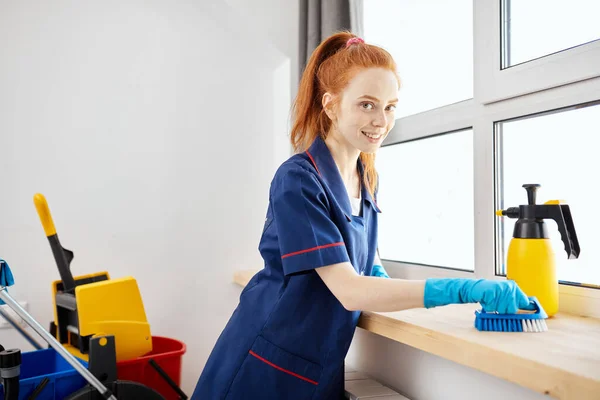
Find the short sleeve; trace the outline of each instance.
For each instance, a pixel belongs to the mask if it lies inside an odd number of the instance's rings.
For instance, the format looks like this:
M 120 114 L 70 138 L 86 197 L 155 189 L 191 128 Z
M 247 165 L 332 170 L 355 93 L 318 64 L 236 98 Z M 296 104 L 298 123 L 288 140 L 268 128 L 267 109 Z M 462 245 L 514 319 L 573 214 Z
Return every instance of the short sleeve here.
M 349 261 L 347 250 L 341 233 L 337 225 L 332 221 L 326 195 L 316 176 L 308 171 L 299 167 L 286 171 L 279 179 L 271 194 L 271 199 L 274 221 L 278 236 L 284 274 L 288 275 L 329 265 Z

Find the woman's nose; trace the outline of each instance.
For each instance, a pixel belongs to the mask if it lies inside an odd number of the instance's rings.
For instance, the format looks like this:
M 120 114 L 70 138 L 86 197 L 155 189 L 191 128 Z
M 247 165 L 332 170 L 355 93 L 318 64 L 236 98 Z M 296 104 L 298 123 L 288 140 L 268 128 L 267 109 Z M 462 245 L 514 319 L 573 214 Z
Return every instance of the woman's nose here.
M 377 127 L 385 127 L 387 124 L 387 116 L 384 114 L 386 113 L 378 113 L 373 120 L 373 125 Z

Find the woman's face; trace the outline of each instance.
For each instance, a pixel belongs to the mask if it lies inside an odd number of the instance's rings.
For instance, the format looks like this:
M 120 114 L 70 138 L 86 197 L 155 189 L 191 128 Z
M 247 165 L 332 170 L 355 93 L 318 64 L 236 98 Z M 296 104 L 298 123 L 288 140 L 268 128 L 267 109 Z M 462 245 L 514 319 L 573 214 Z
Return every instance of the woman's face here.
M 326 93 L 323 97 L 323 105 L 333 122 L 332 134 L 336 135 L 338 140 L 344 141 L 363 153 L 372 153 L 377 151 L 386 136 L 396 123 L 394 114 L 397 101 L 398 89 L 398 82 L 393 72 L 382 68 L 368 68 L 357 73 L 337 99 L 337 104 L 332 107 L 333 95 Z

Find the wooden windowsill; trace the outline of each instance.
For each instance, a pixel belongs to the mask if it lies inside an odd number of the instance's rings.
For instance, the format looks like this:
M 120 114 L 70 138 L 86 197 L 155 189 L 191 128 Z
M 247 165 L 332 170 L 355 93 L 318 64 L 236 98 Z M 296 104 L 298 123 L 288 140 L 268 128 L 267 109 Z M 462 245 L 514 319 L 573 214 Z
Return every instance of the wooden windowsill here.
M 474 328 L 474 311 L 480 307 L 476 304 L 461 304 L 428 309 L 415 309 L 389 313 L 363 312 L 358 324 L 363 329 L 418 349 L 473 368 L 558 399 L 600 399 L 600 320 L 560 313 L 547 320 L 549 331 L 542 333 L 516 333 L 480 332 Z M 258 270 L 244 270 L 234 273 L 234 282 L 244 287 Z

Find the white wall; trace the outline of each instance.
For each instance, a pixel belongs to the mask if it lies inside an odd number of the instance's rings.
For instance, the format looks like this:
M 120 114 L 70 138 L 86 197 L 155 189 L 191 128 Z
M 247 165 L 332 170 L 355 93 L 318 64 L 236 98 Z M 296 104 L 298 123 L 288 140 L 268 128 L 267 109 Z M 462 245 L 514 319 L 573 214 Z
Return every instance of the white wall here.
M 507 400 L 543 400 L 549 398 L 531 390 L 476 370 L 377 335 L 358 328 L 347 357 L 347 364 L 352 366 L 369 375 L 413 400 Z
M 10 291 L 19 300 L 29 301 L 31 314 L 46 327 L 52 316 L 51 282 L 59 276 L 31 199 L 37 191 L 46 195 L 63 245 L 76 253 L 71 271 L 77 275 L 108 269 L 112 277 L 134 276 L 138 281 L 153 334 L 181 338 L 188 346 L 184 361 L 183 389 L 190 395 L 215 340 L 237 304 L 239 289 L 230 282 L 234 270 L 262 265 L 257 246 L 268 199 L 268 185 L 277 165 L 288 155 L 287 120 L 294 49 L 280 50 L 297 42 L 297 5 L 271 10 L 272 1 L 258 2 L 268 16 L 244 13 L 251 3 L 208 0 L 185 2 L 127 0 L 98 2 L 61 1 L 53 2 L 0 1 L 0 205 L 0 256 L 10 262 L 17 283 Z M 0 330 L 0 344 L 30 350 L 30 346 L 12 330 Z M 279 36 L 286 25 L 288 42 L 273 45 L 270 38 Z M 263 23 L 277 20 L 274 32 Z
M 299 70 L 298 65 L 299 39 L 299 0 L 224 0 L 230 5 L 237 10 L 248 20 L 255 26 L 257 34 L 256 40 L 262 40 L 262 37 L 266 37 L 274 46 L 287 56 L 290 64 L 290 87 L 292 98 L 296 94 Z
M 286 132 L 275 131 L 275 143 L 277 150 L 277 161 L 282 162 L 293 152 L 287 134 L 291 125 L 290 103 L 283 99 L 293 100 L 296 96 L 299 78 L 298 60 L 299 56 L 299 0 L 225 0 L 232 8 L 236 10 L 244 21 L 251 24 L 254 35 L 251 40 L 269 42 L 285 55 L 285 59 L 276 72 L 276 82 L 282 82 L 273 88 L 277 96 L 284 100 L 276 103 L 272 113 L 275 119 L 276 126 L 287 126 Z M 288 82 L 287 87 L 283 82 Z

